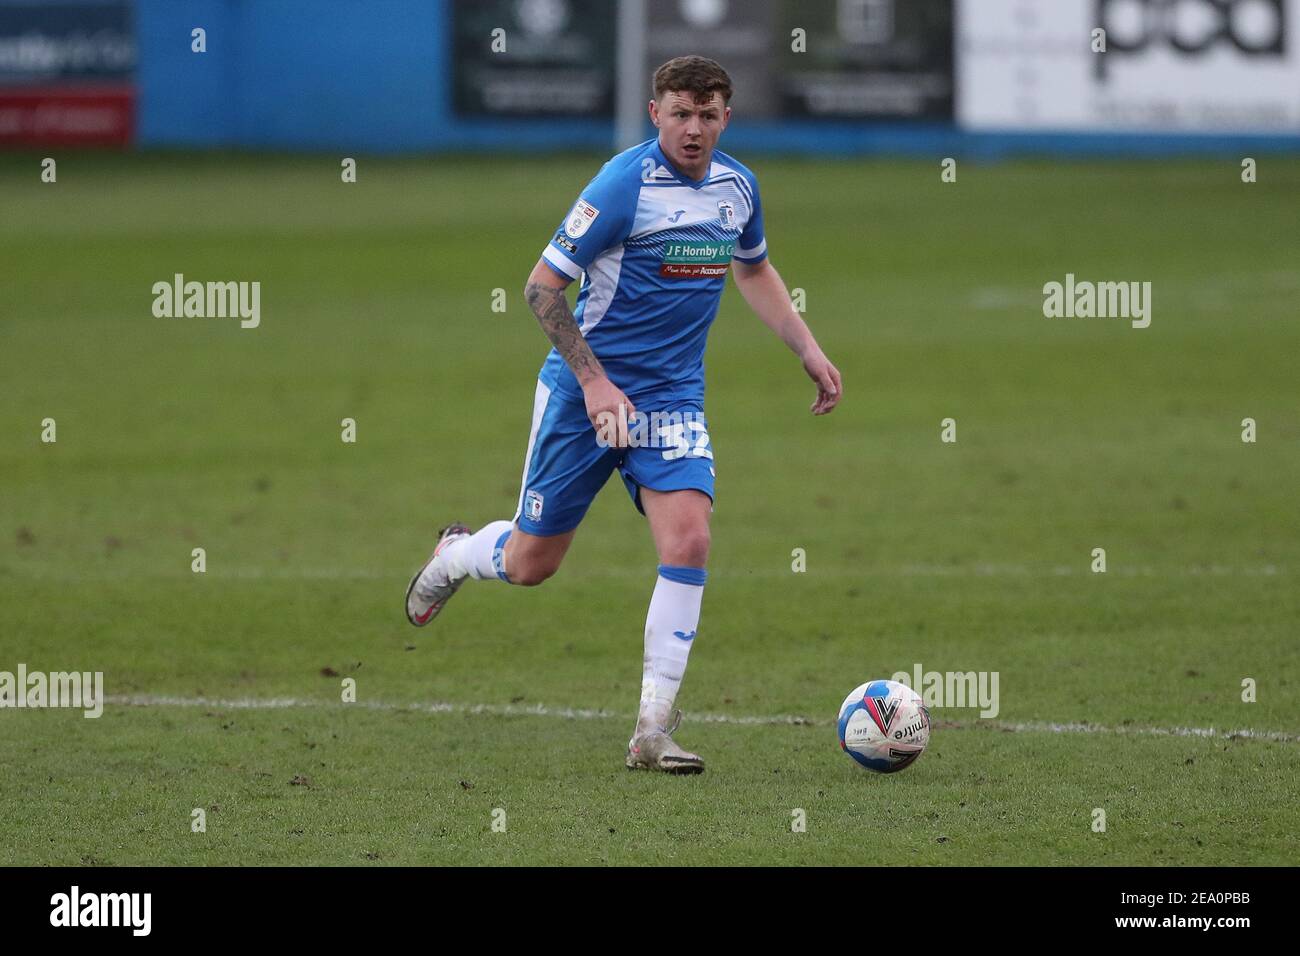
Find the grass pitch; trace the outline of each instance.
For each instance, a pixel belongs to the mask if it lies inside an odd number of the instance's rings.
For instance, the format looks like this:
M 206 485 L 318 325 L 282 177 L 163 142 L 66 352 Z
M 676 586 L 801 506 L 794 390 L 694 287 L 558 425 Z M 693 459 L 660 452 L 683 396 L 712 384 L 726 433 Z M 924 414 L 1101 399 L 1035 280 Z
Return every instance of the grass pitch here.
M 631 775 L 621 761 L 639 690 L 642 627 L 656 562 L 647 531 L 616 481 L 596 502 L 560 575 L 537 590 L 469 583 L 433 628 L 412 630 L 400 612 L 405 583 L 447 518 L 480 522 L 513 514 L 537 368 L 547 347 L 519 292 L 544 243 L 603 158 L 360 160 L 357 184 L 341 184 L 336 157 L 62 155 L 56 184 L 40 183 L 40 156 L 0 156 L 0 670 L 102 670 L 112 701 L 98 721 L 69 710 L 0 710 L 0 862 L 26 864 L 567 863 L 1294 864 L 1300 746 L 1300 529 L 1295 357 L 1300 353 L 1300 169 L 1264 158 L 1257 184 L 1241 184 L 1237 162 L 961 164 L 958 183 L 941 184 L 936 163 L 748 161 L 760 176 L 771 256 L 789 286 L 806 290 L 808 320 L 845 377 L 845 402 L 826 419 L 807 415 L 814 389 L 731 287 L 710 339 L 707 406 L 719 477 L 713 551 L 698 641 L 679 701 L 688 714 L 679 738 L 709 762 L 702 778 Z M 870 776 L 838 752 L 831 718 L 853 685 L 917 665 L 932 671 L 998 671 L 999 716 L 941 707 L 928 753 L 901 775 Z M 1153 282 L 1153 323 L 1043 317 L 1041 287 L 1069 273 L 1082 280 Z M 262 282 L 261 321 L 154 318 L 151 286 L 173 277 Z M 957 443 L 940 442 L 941 419 L 956 419 Z M 1107 573 L 1090 573 L 1093 548 L 1106 549 Z M 343 417 L 357 421 L 355 445 L 339 440 Z M 356 680 L 357 704 L 340 702 L 342 679 Z M 807 572 L 791 572 L 792 549 L 806 550 Z M 56 420 L 57 442 L 40 442 L 44 418 Z M 1245 417 L 1257 421 L 1258 441 L 1241 442 Z M 206 833 L 191 832 L 193 809 L 206 810 Z M 191 572 L 192 549 L 202 547 L 208 571 Z M 794 715 L 809 723 L 743 722 Z

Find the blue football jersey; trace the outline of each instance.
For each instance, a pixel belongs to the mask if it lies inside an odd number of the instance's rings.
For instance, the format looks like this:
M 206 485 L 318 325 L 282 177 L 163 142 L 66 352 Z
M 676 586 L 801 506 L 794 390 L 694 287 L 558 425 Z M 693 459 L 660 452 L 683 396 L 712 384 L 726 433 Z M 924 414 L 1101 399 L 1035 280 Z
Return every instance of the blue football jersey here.
M 584 337 L 612 380 L 638 408 L 662 407 L 683 402 L 702 403 L 704 388 L 703 356 L 709 328 L 715 318 L 732 258 L 755 264 L 766 257 L 759 189 L 752 171 L 716 149 L 706 177 L 695 182 L 676 170 L 653 138 L 610 159 L 585 188 L 542 254 L 547 264 L 560 275 L 581 281 L 574 313 Z M 552 349 L 540 371 L 540 381 L 566 398 L 581 399 L 581 388 L 559 353 Z

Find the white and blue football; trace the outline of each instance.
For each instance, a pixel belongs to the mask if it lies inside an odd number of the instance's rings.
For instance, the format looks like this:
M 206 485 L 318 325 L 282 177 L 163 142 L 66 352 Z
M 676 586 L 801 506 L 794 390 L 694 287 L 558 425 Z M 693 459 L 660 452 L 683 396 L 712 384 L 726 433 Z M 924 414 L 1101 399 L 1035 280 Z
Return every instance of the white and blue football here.
M 871 771 L 882 773 L 893 773 L 909 767 L 922 753 L 928 744 L 930 732 L 930 716 L 920 696 L 905 684 L 883 679 L 865 682 L 849 694 L 840 709 L 837 724 L 840 747 L 856 762 Z

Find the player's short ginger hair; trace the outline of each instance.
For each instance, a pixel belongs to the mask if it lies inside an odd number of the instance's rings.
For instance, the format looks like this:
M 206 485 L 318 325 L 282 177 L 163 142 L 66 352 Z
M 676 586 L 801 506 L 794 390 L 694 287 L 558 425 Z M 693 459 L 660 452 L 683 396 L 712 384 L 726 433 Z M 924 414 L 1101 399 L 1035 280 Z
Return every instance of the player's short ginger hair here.
M 696 55 L 675 57 L 662 65 L 655 71 L 653 79 L 654 98 L 658 101 L 668 92 L 690 93 L 697 103 L 707 102 L 715 91 L 720 93 L 726 106 L 733 93 L 730 77 L 720 64 L 711 59 Z

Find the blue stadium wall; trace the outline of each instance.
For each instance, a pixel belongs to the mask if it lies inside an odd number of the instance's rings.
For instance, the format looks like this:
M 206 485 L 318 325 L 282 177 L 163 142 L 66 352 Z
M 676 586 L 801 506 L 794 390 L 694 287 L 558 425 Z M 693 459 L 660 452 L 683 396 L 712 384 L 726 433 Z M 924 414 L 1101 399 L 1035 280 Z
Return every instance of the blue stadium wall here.
M 137 0 L 137 31 L 139 46 L 137 143 L 147 147 L 231 147 L 261 149 L 346 149 L 361 152 L 412 152 L 474 148 L 608 148 L 612 135 L 610 123 L 588 121 L 466 122 L 453 115 L 449 71 L 449 13 L 446 0 L 309 0 Z M 207 53 L 191 52 L 191 30 L 205 28 Z
M 354 153 L 397 153 L 492 149 L 510 150 L 611 149 L 613 123 L 587 120 L 463 120 L 454 115 L 451 99 L 448 0 L 142 0 L 135 0 L 139 48 L 137 142 L 142 147 L 227 148 L 262 150 L 344 150 Z M 949 124 L 875 124 L 823 122 L 748 122 L 738 115 L 724 137 L 727 150 L 826 154 L 891 154 L 996 158 L 1012 153 L 1154 155 L 1195 152 L 1242 156 L 1247 152 L 1294 152 L 1300 149 L 1300 136 L 964 132 Z M 191 30 L 205 28 L 207 53 L 191 52 Z

